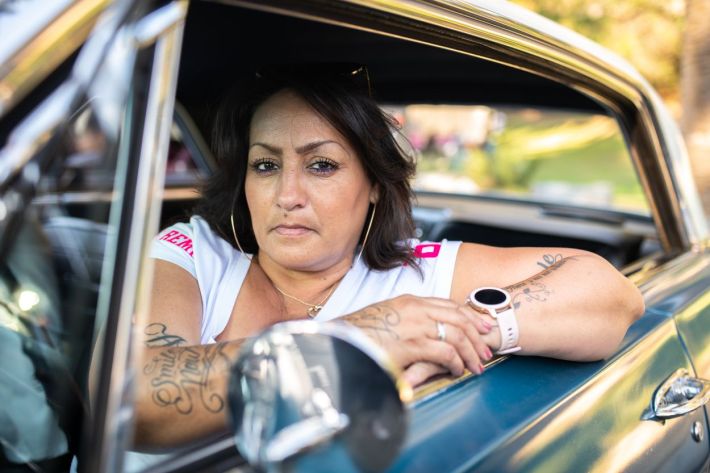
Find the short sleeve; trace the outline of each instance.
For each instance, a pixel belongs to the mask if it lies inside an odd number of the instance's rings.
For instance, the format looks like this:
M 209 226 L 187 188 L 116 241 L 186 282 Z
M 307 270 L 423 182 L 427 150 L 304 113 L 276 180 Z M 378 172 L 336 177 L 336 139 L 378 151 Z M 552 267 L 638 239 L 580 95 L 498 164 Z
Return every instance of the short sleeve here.
M 426 292 L 427 296 L 446 298 L 450 297 L 457 255 L 461 244 L 461 241 L 452 241 L 444 240 L 440 242 L 423 242 L 413 241 L 409 243 L 412 245 L 414 257 L 417 257 L 424 276 L 422 287 Z
M 442 248 L 441 257 L 436 266 L 434 277 L 435 281 L 435 293 L 437 297 L 441 297 L 450 298 L 458 251 L 461 245 L 462 241 L 452 241 L 442 240 Z
M 149 254 L 150 257 L 167 261 L 177 265 L 189 272 L 197 280 L 194 258 L 193 239 L 194 235 L 192 225 L 188 223 L 179 223 L 166 228 L 162 231 L 153 239 Z

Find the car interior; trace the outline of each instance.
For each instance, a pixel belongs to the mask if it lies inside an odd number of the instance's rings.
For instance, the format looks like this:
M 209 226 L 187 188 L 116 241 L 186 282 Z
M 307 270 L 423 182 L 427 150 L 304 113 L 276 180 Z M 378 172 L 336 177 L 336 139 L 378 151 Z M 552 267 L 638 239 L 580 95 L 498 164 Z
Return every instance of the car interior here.
M 208 174 L 211 158 L 207 147 L 193 144 L 208 142 L 212 118 L 223 95 L 264 64 L 343 62 L 367 65 L 377 101 L 390 106 L 413 104 L 482 104 L 498 106 L 538 107 L 606 115 L 611 113 L 598 102 L 557 81 L 487 60 L 401 39 L 314 21 L 209 2 L 194 2 L 188 14 L 178 83 L 176 119 L 192 121 L 192 126 L 182 126 L 198 171 L 192 175 Z M 565 201 L 539 201 L 487 194 L 463 195 L 452 192 L 418 190 L 414 211 L 418 238 L 422 240 L 460 240 L 500 246 L 560 246 L 580 248 L 598 253 L 620 268 L 661 250 L 652 223 L 648 216 L 567 205 Z M 189 214 L 190 202 L 199 194 L 168 184 L 162 219 L 165 225 Z

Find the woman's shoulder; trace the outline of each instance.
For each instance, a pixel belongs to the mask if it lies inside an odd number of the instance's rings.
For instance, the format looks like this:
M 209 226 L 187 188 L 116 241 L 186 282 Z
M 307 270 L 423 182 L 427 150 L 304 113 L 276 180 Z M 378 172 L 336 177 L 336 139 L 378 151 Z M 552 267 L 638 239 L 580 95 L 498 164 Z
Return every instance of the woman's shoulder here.
M 195 248 L 199 248 L 201 253 L 208 252 L 215 252 L 220 253 L 231 252 L 232 248 L 230 244 L 211 228 L 208 222 L 202 217 L 198 215 L 192 215 L 189 220 L 175 223 L 163 229 L 155 238 L 156 242 L 168 246 L 174 246 L 181 249 L 193 257 L 195 252 Z

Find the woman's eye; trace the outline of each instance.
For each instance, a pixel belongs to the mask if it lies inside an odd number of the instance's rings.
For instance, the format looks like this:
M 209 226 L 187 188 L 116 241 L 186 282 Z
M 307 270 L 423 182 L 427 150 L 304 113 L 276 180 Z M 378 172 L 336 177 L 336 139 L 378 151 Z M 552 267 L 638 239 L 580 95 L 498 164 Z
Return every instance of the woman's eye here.
M 263 159 L 253 162 L 251 165 L 252 169 L 258 173 L 268 173 L 277 170 L 277 164 L 271 160 Z
M 318 159 L 309 166 L 309 168 L 318 173 L 323 173 L 323 174 L 332 172 L 338 169 L 338 164 L 332 160 L 326 159 Z

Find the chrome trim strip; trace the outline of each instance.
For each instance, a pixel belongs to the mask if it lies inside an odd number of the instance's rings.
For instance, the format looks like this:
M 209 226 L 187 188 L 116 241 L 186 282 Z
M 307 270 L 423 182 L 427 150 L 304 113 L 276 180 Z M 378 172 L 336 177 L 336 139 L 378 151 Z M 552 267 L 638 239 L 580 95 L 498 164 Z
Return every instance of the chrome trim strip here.
M 6 113 L 42 80 L 62 62 L 75 52 L 88 36 L 100 14 L 110 2 L 110 0 L 78 0 L 57 17 L 51 24 L 14 54 L 8 61 L 0 65 L 0 117 Z
M 67 192 L 55 194 L 44 194 L 33 199 L 33 205 L 58 205 L 96 203 L 104 203 L 108 204 L 114 201 L 118 197 L 115 191 L 77 191 L 75 192 Z M 162 202 L 174 201 L 193 200 L 198 199 L 200 195 L 199 189 L 195 187 L 177 187 L 173 188 L 164 188 Z
M 174 27 L 180 22 L 184 21 L 187 11 L 187 5 L 186 0 L 177 0 L 177 1 L 159 9 L 151 13 L 135 25 L 133 34 L 136 42 L 142 47 L 152 44 L 168 30 Z
M 115 191 L 77 191 L 75 192 L 67 192 L 52 194 L 50 193 L 35 197 L 32 201 L 34 205 L 42 206 L 47 205 L 58 205 L 94 203 L 112 203 L 118 196 Z
M 641 269 L 630 278 L 638 286 L 644 297 L 646 306 L 650 307 L 662 300 L 679 296 L 679 288 L 698 280 L 703 274 L 707 274 L 710 268 L 710 252 L 700 253 L 693 251 L 689 251 L 661 264 L 653 260 L 649 260 L 646 267 Z
M 172 117 L 185 16 L 187 12 L 188 0 L 177 0 L 147 15 L 131 31 L 152 31 L 157 40 L 148 95 L 134 192 L 132 196 L 132 205 L 123 207 L 132 208 L 125 260 L 121 276 L 123 280 L 122 290 L 117 301 L 117 322 L 113 347 L 105 347 L 111 350 L 110 381 L 104 405 L 106 422 L 100 426 L 103 440 L 99 457 L 93 465 L 97 471 L 121 471 L 123 460 L 123 442 L 131 417 L 132 407 L 123 405 L 132 401 L 132 374 L 135 350 L 131 350 L 133 316 L 140 320 L 148 309 L 150 290 L 144 283 L 150 275 L 150 270 L 145 263 L 148 248 L 153 235 L 157 232 Z M 142 46 L 149 45 L 133 36 L 133 40 Z M 166 29 L 160 32 L 155 28 L 160 24 Z
M 441 393 L 449 391 L 458 386 L 465 381 L 471 378 L 478 376 L 466 369 L 462 375 L 458 377 L 447 375 L 438 376 L 415 388 L 413 398 L 408 404 L 408 408 L 413 408 L 420 404 L 425 402 Z M 484 363 L 484 369 L 487 370 L 512 356 L 510 355 L 500 355 Z
M 656 122 L 663 138 L 664 158 L 674 184 L 673 189 L 681 206 L 680 210 L 682 219 L 688 232 L 690 243 L 697 250 L 710 247 L 710 224 L 706 218 L 703 207 L 693 175 L 687 150 L 680 129 L 656 92 L 649 87 L 649 98 Z

